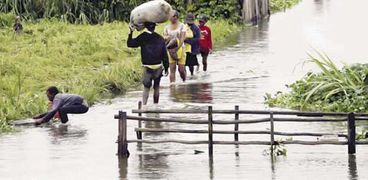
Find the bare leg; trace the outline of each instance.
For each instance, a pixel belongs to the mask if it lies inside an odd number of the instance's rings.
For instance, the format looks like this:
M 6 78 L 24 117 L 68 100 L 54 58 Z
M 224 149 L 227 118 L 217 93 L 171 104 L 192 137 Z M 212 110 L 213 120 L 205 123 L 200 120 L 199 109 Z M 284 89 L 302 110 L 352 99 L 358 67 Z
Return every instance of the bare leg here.
M 154 80 L 154 87 L 153 85 L 154 91 L 154 104 L 158 104 L 159 103 L 160 89 L 160 82 L 161 78 L 157 78 L 159 79 Z
M 207 71 L 207 60 L 208 56 L 203 56 L 202 60 L 203 66 L 203 71 Z
M 179 72 L 181 77 L 184 83 L 186 80 L 186 74 L 185 65 L 177 65 L 179 66 L 178 70 L 179 68 Z
M 148 97 L 149 99 L 150 88 L 146 88 L 145 86 L 143 93 L 143 99 L 142 97 L 143 102 L 143 105 L 147 105 Z
M 194 74 L 194 66 L 189 66 L 189 70 L 191 74 L 192 77 Z
M 170 83 L 175 83 L 176 79 L 176 64 L 170 64 Z

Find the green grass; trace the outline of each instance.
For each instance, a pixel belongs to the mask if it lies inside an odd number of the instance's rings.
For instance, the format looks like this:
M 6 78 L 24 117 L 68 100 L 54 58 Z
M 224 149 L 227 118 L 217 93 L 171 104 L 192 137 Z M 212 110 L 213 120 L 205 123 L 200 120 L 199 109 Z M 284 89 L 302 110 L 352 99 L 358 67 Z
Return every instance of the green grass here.
M 266 97 L 266 103 L 272 106 L 282 107 L 303 110 L 321 111 L 344 112 L 368 112 L 368 97 L 367 93 L 368 87 L 367 77 L 368 71 L 368 64 L 363 64 L 345 65 L 345 67 L 341 69 L 338 68 L 329 57 L 323 54 L 319 54 L 318 56 L 310 56 L 310 61 L 318 66 L 322 72 L 318 73 L 309 73 L 302 79 L 288 86 L 290 91 L 285 93 L 278 93 L 274 96 L 267 94 Z
M 101 25 L 77 25 L 56 21 L 44 20 L 38 23 L 24 23 L 25 31 L 20 35 L 15 35 L 6 20 L 11 19 L 9 15 L 0 16 L 0 22 L 3 26 L 0 31 L 0 132 L 9 129 L 7 121 L 29 117 L 46 110 L 47 100 L 45 96 L 45 89 L 51 85 L 56 85 L 64 92 L 81 94 L 92 104 L 102 99 L 122 94 L 131 88 L 135 88 L 140 85 L 141 71 L 141 65 L 138 49 L 127 49 L 126 42 L 128 31 L 128 25 L 122 22 L 108 23 Z M 215 43 L 225 41 L 227 36 L 241 29 L 238 25 L 231 24 L 226 21 L 216 21 L 209 25 L 214 27 L 214 37 Z M 157 31 L 162 32 L 162 24 Z
M 272 13 L 278 12 L 280 11 L 284 11 L 282 10 L 290 8 L 292 7 L 299 3 L 302 0 L 270 0 L 270 9 Z

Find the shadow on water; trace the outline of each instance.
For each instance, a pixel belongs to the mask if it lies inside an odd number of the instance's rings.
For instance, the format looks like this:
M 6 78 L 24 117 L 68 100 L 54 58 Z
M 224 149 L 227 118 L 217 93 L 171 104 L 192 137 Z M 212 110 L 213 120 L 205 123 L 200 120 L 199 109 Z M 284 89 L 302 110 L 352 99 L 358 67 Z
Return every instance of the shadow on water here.
M 174 86 L 170 87 L 170 95 L 171 97 L 174 102 L 184 102 L 205 103 L 212 103 L 213 98 L 212 95 L 212 84 L 208 83 L 192 83 L 194 84 L 189 84 L 177 86 Z

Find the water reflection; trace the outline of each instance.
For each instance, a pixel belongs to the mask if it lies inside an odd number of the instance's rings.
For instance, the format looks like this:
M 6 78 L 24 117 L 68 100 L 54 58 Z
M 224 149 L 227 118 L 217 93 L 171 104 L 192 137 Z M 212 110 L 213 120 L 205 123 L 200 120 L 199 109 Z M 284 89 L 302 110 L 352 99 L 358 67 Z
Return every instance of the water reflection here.
M 172 98 L 174 102 L 185 102 L 206 103 L 212 103 L 213 98 L 212 95 L 212 84 L 208 83 L 190 83 L 192 84 L 187 84 L 178 86 L 174 86 L 170 87 L 170 95 Z
M 169 155 L 164 153 L 157 153 L 155 154 L 151 153 L 149 154 L 141 154 L 137 157 L 139 157 L 139 165 L 140 169 L 144 169 L 145 171 L 139 174 L 140 178 L 145 179 L 150 179 L 154 177 L 156 179 L 166 179 L 166 175 L 165 171 L 168 171 L 169 167 L 167 158 L 168 160 Z
M 83 138 L 87 135 L 87 130 L 85 129 L 80 129 L 75 127 L 71 128 L 67 125 L 59 124 L 61 125 L 51 125 L 49 128 L 49 134 L 51 138 L 51 143 L 54 144 L 59 144 L 63 141 L 75 140 L 79 140 Z
M 275 162 L 276 160 L 274 156 L 270 156 L 271 168 L 271 174 L 272 180 L 275 180 L 276 179 L 275 166 Z
M 149 121 L 145 121 L 144 123 L 144 127 L 147 128 L 152 129 L 150 128 L 155 129 L 162 129 L 165 127 L 162 124 L 162 122 L 155 122 Z M 151 133 L 153 132 L 146 132 L 142 134 L 146 137 L 154 137 L 162 135 L 164 133 L 157 132 Z M 145 115 L 147 116 L 145 117 L 154 118 L 160 118 L 160 114 L 156 113 L 150 113 Z
M 210 156 L 209 159 L 209 176 L 211 180 L 215 179 L 214 178 L 214 163 L 213 156 Z
M 356 156 L 354 155 L 349 155 L 348 158 L 348 163 L 349 175 L 349 179 L 352 180 L 357 180 L 358 178 L 358 174 L 356 160 Z
M 118 160 L 119 172 L 119 179 L 123 179 L 121 180 L 127 179 L 128 167 L 128 159 L 126 158 L 120 158 L 119 156 Z
M 208 83 L 190 83 L 192 84 L 187 84 L 178 86 L 174 86 L 170 87 L 170 96 L 174 102 L 184 102 L 205 103 L 212 103 L 213 98 L 212 95 L 212 84 Z

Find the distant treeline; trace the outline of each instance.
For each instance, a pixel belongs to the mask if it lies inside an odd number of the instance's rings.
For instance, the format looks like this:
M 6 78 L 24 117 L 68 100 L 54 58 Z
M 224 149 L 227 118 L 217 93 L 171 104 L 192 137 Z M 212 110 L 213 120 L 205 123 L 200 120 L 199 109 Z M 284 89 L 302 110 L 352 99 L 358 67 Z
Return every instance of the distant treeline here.
M 142 3 L 146 2 L 148 0 L 0 0 L 0 13 L 13 13 L 27 20 L 35 21 L 34 20 L 49 18 L 55 18 L 74 23 L 91 23 L 93 24 L 105 22 L 111 22 L 116 20 L 121 21 L 125 21 L 129 20 L 130 12 L 132 9 Z M 213 18 L 223 18 L 230 19 L 235 21 L 239 19 L 239 5 L 242 0 L 167 0 L 174 8 L 183 13 L 189 11 L 198 14 L 205 14 Z

